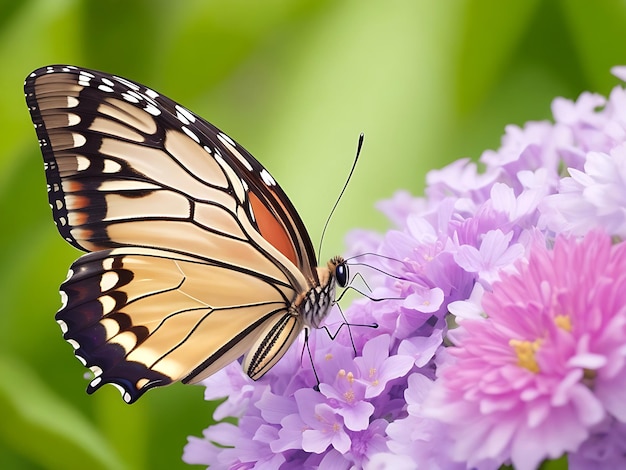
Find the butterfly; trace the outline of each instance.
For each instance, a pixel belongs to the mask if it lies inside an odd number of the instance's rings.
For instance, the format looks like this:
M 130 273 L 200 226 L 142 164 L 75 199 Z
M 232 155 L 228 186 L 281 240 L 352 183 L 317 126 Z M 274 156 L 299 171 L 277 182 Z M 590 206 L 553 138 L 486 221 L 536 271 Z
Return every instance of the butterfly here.
M 243 356 L 243 371 L 254 380 L 259 379 L 281 358 L 304 328 L 319 328 L 334 303 L 336 286 L 345 287 L 348 279 L 347 262 L 338 255 L 319 268 L 310 238 L 298 213 L 274 178 L 252 155 L 223 132 L 179 104 L 149 88 L 119 76 L 68 65 L 54 65 L 37 69 L 25 79 L 25 96 L 43 155 L 49 202 L 58 231 L 73 246 L 87 252 L 75 261 L 60 288 L 62 306 L 55 316 L 65 340 L 71 344 L 78 359 L 94 373 L 86 392 L 91 393 L 108 383 L 120 389 L 124 402 L 133 403 L 149 389 L 179 381 L 193 385 Z

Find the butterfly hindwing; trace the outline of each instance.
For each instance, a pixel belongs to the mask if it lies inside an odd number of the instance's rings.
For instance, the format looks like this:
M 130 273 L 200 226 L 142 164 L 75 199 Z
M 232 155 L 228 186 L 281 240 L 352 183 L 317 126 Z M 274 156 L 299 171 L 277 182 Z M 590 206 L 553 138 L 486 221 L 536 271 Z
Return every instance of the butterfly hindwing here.
M 104 250 L 84 255 L 72 265 L 68 278 L 61 287 L 64 304 L 56 317 L 64 333 L 64 338 L 74 346 L 76 355 L 96 374 L 88 391 L 93 391 L 104 383 L 114 383 L 124 388 L 126 401 L 133 402 L 147 389 L 179 380 L 191 382 L 199 375 L 206 376 L 241 356 L 266 329 L 280 328 L 287 313 L 287 305 L 294 292 L 285 279 L 263 278 L 232 266 L 199 262 L 195 258 L 154 249 L 120 248 L 112 250 Z

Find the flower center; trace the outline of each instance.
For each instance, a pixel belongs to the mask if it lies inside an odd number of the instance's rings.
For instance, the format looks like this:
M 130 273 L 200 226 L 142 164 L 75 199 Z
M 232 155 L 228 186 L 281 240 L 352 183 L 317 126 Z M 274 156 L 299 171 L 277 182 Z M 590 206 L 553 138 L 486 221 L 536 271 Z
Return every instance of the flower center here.
M 571 332 L 572 328 L 571 320 L 569 316 L 567 315 L 557 315 L 554 320 L 556 326 L 568 332 Z
M 514 349 L 518 359 L 517 365 L 526 369 L 534 373 L 539 373 L 539 367 L 535 358 L 535 354 L 538 350 L 541 342 L 539 339 L 532 341 L 511 339 L 508 344 Z
M 377 369 L 375 368 L 370 368 L 369 373 L 369 379 L 371 384 L 375 386 L 379 385 L 379 381 L 377 377 Z

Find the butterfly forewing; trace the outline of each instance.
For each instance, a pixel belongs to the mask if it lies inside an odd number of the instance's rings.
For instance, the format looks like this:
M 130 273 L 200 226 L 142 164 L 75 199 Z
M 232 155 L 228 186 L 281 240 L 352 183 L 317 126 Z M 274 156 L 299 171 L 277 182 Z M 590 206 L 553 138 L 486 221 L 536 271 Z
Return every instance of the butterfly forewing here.
M 69 66 L 49 66 L 33 72 L 25 82 L 25 95 L 43 152 L 51 209 L 60 234 L 76 247 L 89 252 L 75 263 L 61 289 L 64 303 L 56 318 L 80 360 L 96 374 L 89 388 L 90 392 L 106 382 L 121 386 L 126 401 L 132 402 L 149 388 L 179 380 L 197 382 L 251 349 L 246 361 L 247 371 L 254 379 L 262 376 L 284 353 L 305 324 L 293 306 L 319 283 L 314 251 L 301 219 L 271 175 L 245 150 L 224 133 L 181 106 L 150 89 L 123 78 Z

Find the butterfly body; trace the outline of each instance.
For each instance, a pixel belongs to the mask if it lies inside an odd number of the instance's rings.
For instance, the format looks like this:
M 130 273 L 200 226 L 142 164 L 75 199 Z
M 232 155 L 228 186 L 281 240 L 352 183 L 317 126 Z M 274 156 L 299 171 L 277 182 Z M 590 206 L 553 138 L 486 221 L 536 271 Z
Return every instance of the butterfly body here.
M 56 317 L 66 339 L 74 348 L 76 357 L 95 373 L 87 391 L 91 393 L 107 382 L 119 387 L 126 402 L 134 402 L 148 389 L 178 381 L 195 384 L 244 354 L 243 369 L 253 380 L 261 377 L 281 358 L 303 328 L 318 328 L 335 302 L 335 284 L 345 285 L 344 260 L 338 256 L 319 268 L 308 233 L 292 204 L 268 171 L 245 150 L 224 133 L 185 108 L 145 86 L 117 76 L 61 64 L 37 69 L 25 81 L 25 95 L 44 158 L 50 206 L 59 232 L 73 246 L 88 252 L 73 264 L 61 289 L 63 304 Z

